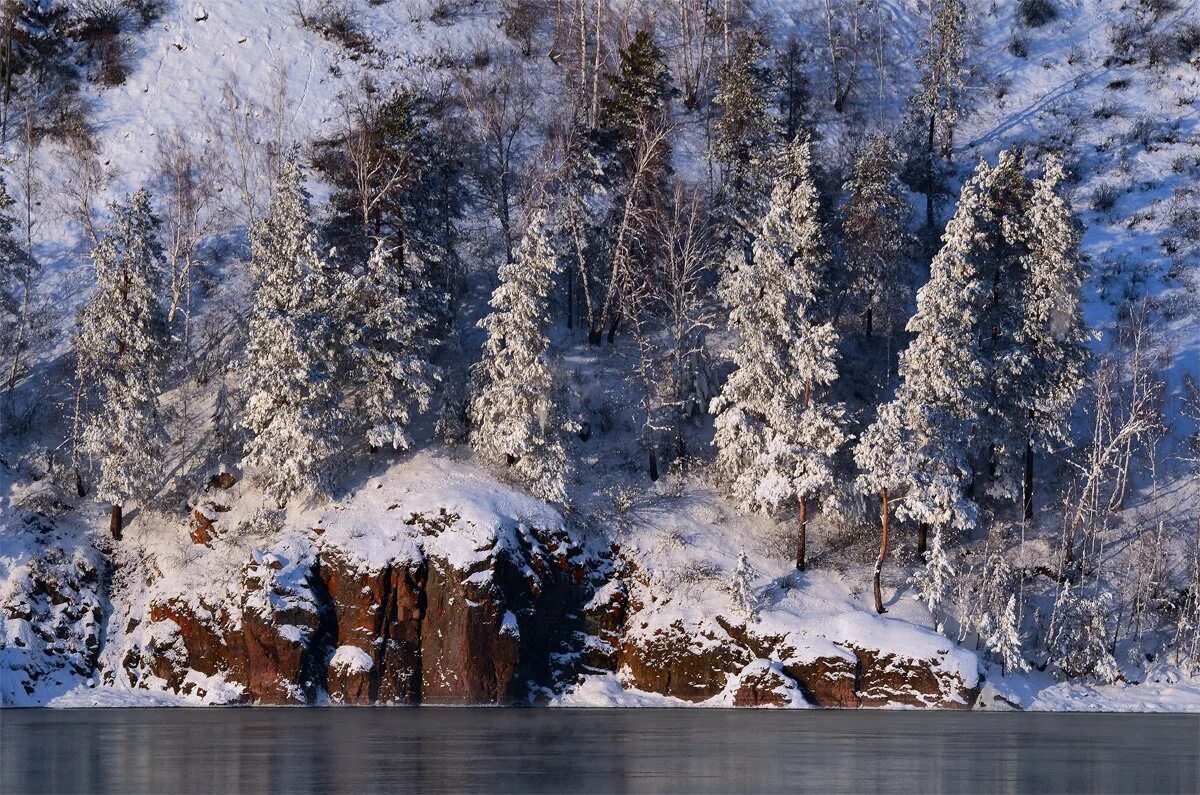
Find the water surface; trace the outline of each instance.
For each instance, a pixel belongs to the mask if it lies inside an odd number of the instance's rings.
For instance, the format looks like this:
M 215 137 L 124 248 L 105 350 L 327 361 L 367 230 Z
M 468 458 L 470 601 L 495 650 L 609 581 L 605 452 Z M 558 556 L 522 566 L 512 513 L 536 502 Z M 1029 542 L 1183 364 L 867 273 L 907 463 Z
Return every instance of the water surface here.
M 328 792 L 475 793 L 617 792 L 706 793 L 1013 792 L 1163 793 L 1200 791 L 1200 716 L 827 711 L 470 709 L 231 709 L 179 709 L 3 710 L 0 714 L 0 793 Z

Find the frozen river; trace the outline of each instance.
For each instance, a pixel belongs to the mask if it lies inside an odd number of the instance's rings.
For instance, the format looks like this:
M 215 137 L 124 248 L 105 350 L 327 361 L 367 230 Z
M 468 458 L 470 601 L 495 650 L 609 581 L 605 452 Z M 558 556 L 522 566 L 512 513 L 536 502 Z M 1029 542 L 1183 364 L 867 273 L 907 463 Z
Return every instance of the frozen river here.
M 0 714 L 0 793 L 12 793 L 389 792 L 438 793 L 647 792 L 664 793 L 1013 792 L 1163 793 L 1200 791 L 1200 716 L 824 711 L 474 709 L 214 708 L 182 709 L 3 710 Z

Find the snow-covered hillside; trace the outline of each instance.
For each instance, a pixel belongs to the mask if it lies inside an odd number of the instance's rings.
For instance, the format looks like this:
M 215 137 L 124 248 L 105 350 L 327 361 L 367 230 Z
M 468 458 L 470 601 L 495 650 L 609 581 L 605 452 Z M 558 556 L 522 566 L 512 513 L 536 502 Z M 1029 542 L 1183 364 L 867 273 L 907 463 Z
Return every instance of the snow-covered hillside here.
M 1187 1 L 969 0 L 963 8 L 961 76 L 946 78 L 926 178 L 919 93 L 928 85 L 929 4 L 915 0 L 754 0 L 701 19 L 701 2 L 571 4 L 537 0 L 303 0 L 293 3 L 57 1 L 17 4 L 18 60 L 4 114 L 9 227 L 0 262 L 5 408 L 0 420 L 0 700 L 4 704 L 426 703 L 1200 710 L 1200 451 L 1200 9 Z M 1064 165 L 1061 196 L 1082 221 L 1080 315 L 1089 331 L 1087 379 L 1073 387 L 1067 437 L 1030 454 L 1032 516 L 1023 515 L 1020 491 L 997 497 L 999 458 L 978 421 L 954 455 L 865 479 L 853 450 L 911 372 L 898 359 L 920 330 L 903 324 L 934 301 L 919 298 L 964 185 L 1014 155 L 1026 186 L 1046 173 L 1050 154 Z M 902 214 L 894 256 L 866 300 L 844 221 L 864 143 L 885 132 Z M 162 289 L 145 308 L 114 313 L 96 301 L 116 265 L 111 305 L 131 303 L 128 273 L 157 267 Z M 971 472 L 946 488 L 970 510 L 917 510 L 920 477 Z M 1014 203 L 977 228 L 1006 245 L 1039 220 Z M 122 201 L 145 187 L 158 221 L 139 225 Z M 774 296 L 764 250 L 778 242 L 784 297 Z M 879 484 L 892 489 L 891 525 L 881 553 Z M 816 433 L 813 405 L 826 405 L 835 433 Z M 794 337 L 760 340 L 765 317 Z M 762 407 L 764 432 L 734 430 Z M 165 446 L 137 428 L 153 413 Z M 304 176 L 288 202 L 280 172 Z M 740 396 L 726 385 L 761 365 Z M 810 166 L 792 140 L 812 138 Z M 961 386 L 945 369 L 928 380 Z M 797 529 L 808 538 L 798 571 Z

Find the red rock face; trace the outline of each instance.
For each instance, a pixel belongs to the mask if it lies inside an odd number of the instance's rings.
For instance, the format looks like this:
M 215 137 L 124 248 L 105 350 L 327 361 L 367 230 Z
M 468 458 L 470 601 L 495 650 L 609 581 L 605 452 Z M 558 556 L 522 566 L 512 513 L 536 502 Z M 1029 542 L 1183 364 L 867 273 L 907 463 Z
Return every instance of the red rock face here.
M 913 659 L 872 650 L 853 648 L 860 661 L 861 674 L 858 687 L 861 705 L 868 707 L 882 706 L 892 702 L 919 707 L 932 707 L 950 709 L 969 709 L 978 694 L 978 689 L 969 689 L 958 676 L 937 669 L 933 661 Z
M 245 701 L 267 704 L 310 702 L 323 687 L 334 704 L 501 704 L 527 696 L 530 682 L 547 687 L 555 675 L 555 660 L 563 639 L 582 627 L 573 623 L 587 592 L 582 556 L 566 533 L 520 528 L 519 549 L 495 550 L 470 571 L 459 571 L 437 557 L 419 563 L 396 561 L 375 571 L 349 562 L 337 547 L 324 548 L 309 564 L 285 564 L 269 554 L 246 565 L 236 611 L 243 617 L 237 630 L 225 606 L 201 604 L 194 612 L 181 597 L 153 603 L 150 613 L 155 643 L 132 654 L 126 667 L 133 682 L 150 673 L 178 692 L 196 692 L 186 679 L 189 669 L 205 675 L 224 674 L 227 681 L 243 685 Z
M 704 701 L 720 693 L 725 688 L 728 674 L 736 674 L 756 657 L 746 649 L 736 643 L 722 642 L 716 638 L 692 637 L 681 623 L 675 623 L 669 630 L 657 632 L 648 642 L 627 641 L 621 646 L 620 666 L 628 672 L 630 684 L 639 689 L 694 702 Z
M 512 619 L 491 572 L 479 572 L 473 575 L 453 569 L 443 561 L 431 559 L 426 590 L 426 614 L 421 633 L 422 702 L 432 704 L 500 704 L 510 701 L 509 687 L 520 655 L 520 631 L 513 614 Z
M 734 707 L 764 707 L 769 706 L 782 707 L 791 705 L 789 694 L 797 689 L 797 683 L 785 674 L 774 668 L 765 666 L 750 672 L 744 672 L 740 679 L 738 688 L 734 694 Z
M 335 553 L 331 553 L 320 565 L 321 578 L 332 602 L 336 623 L 335 645 L 358 647 L 372 659 L 373 666 L 369 672 L 360 672 L 355 676 L 366 683 L 347 684 L 342 673 L 330 670 L 330 696 L 336 701 L 352 704 L 386 703 L 419 704 L 421 680 L 421 626 L 424 615 L 424 566 L 409 567 L 390 565 L 376 572 L 362 572 L 348 565 Z M 342 686 L 335 688 L 332 681 L 339 676 Z

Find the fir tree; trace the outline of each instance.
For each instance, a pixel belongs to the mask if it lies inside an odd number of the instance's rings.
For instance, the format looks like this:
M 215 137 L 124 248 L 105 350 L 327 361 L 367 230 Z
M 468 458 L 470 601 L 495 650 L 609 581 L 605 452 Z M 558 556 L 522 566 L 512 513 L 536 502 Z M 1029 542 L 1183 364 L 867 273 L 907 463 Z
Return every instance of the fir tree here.
M 716 416 L 717 466 L 729 494 L 747 509 L 775 513 L 796 505 L 799 509 L 796 567 L 803 570 L 808 502 L 833 484 L 833 456 L 843 443 L 843 406 L 826 401 L 823 394 L 838 376 L 835 361 L 837 335 L 830 324 L 817 322 L 817 292 L 829 258 L 820 224 L 817 191 L 813 183 L 810 144 L 796 141 L 788 151 L 768 211 L 754 245 L 752 263 L 728 271 L 721 291 L 730 308 L 730 327 L 739 335 L 734 352 L 735 369 L 710 408 Z
M 245 465 L 259 469 L 266 492 L 282 506 L 290 496 L 300 492 L 321 492 L 326 488 L 338 425 L 337 396 L 333 379 L 334 302 L 331 282 L 324 262 L 318 253 L 316 234 L 311 223 L 311 210 L 300 167 L 293 153 L 282 169 L 267 217 L 254 228 L 251 242 L 254 285 L 247 346 L 241 385 L 246 398 L 243 423 L 251 435 L 245 446 Z
M 1028 211 L 1029 245 L 1025 267 L 1028 277 L 1021 340 L 1027 358 L 1030 387 L 1022 391 L 1022 406 L 1028 418 L 1029 435 L 1026 441 L 1023 507 L 1026 519 L 1032 517 L 1033 455 L 1036 450 L 1050 451 L 1068 441 L 1070 415 L 1082 389 L 1089 355 L 1086 345 L 1092 335 L 1082 315 L 1080 290 L 1084 276 L 1082 256 L 1079 251 L 1081 224 L 1063 194 L 1064 169 L 1058 158 L 1052 155 L 1047 158 L 1043 177 L 1034 183 Z
M 649 31 L 643 29 L 637 31 L 631 41 L 619 54 L 620 63 L 617 73 L 606 75 L 611 94 L 603 101 L 596 142 L 602 152 L 621 153 L 622 158 L 629 156 L 640 131 L 665 114 L 669 103 L 676 93 L 664 53 Z
M 166 321 L 160 299 L 165 261 L 157 233 L 159 222 L 151 210 L 149 193 L 140 189 L 123 205 L 112 207 L 116 226 L 92 251 L 98 287 L 81 313 L 76 349 L 80 383 L 95 392 L 97 407 L 85 417 L 81 437 L 83 450 L 98 461 L 97 497 L 112 504 L 110 530 L 115 540 L 121 537 L 123 503 L 130 499 L 146 499 L 161 471 L 167 436 L 158 410 L 167 345 Z
M 397 260 L 381 241 L 368 259 L 364 273 L 355 280 L 351 290 L 354 300 L 355 317 L 350 331 L 353 378 L 358 392 L 367 443 L 374 448 L 407 449 L 413 444 L 407 430 L 414 412 L 428 410 L 441 375 L 440 369 L 430 362 L 429 337 L 436 320 L 424 305 L 435 291 L 415 259 Z
M 544 215 L 539 211 L 534 215 L 513 261 L 502 265 L 499 272 L 500 286 L 494 291 L 490 303 L 493 311 L 478 324 L 488 333 L 482 360 L 476 367 L 477 388 L 471 407 L 472 431 L 470 440 L 478 456 L 487 463 L 504 467 L 536 497 L 561 504 L 565 503 L 568 466 L 562 436 L 571 429 L 548 356 L 549 297 L 559 265 L 546 236 Z
M 881 321 L 888 334 L 907 309 L 910 298 L 910 269 L 905 258 L 910 241 L 907 229 L 911 209 L 898 175 L 898 156 L 888 136 L 881 134 L 873 138 L 859 153 L 855 161 L 853 176 L 845 187 L 849 197 L 842 226 L 851 290 L 863 307 L 864 329 L 867 337 L 872 335 L 876 322 Z
M 1073 677 L 1092 675 L 1107 683 L 1115 682 L 1120 676 L 1120 670 L 1109 649 L 1110 634 L 1106 625 L 1111 606 L 1111 595 L 1103 592 L 1094 597 L 1086 597 L 1068 581 L 1064 583 L 1054 606 L 1046 642 L 1049 663 L 1057 667 L 1064 676 Z

